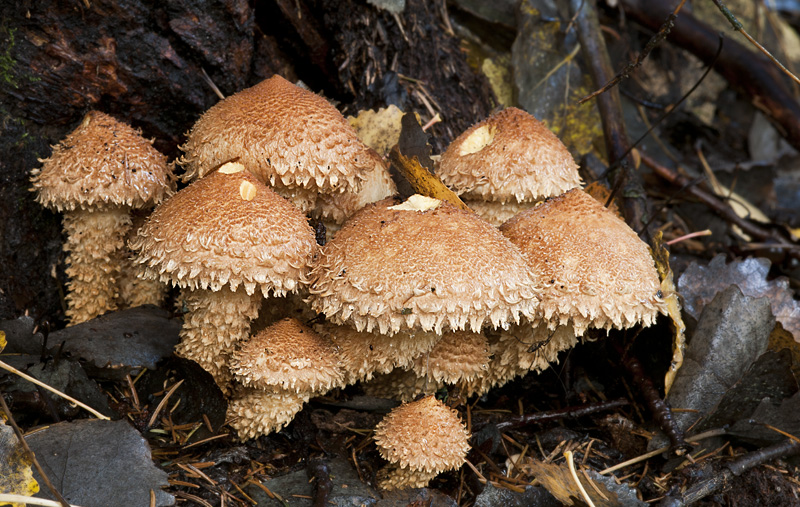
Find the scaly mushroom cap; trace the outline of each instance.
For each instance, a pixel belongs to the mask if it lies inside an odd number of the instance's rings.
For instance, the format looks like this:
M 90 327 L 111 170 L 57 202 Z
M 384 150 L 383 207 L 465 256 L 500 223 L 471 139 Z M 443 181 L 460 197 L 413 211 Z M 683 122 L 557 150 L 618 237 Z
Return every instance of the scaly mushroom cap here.
M 534 201 L 557 195 L 581 185 L 575 161 L 563 143 L 541 122 L 528 113 L 512 106 L 474 125 L 456 138 L 442 155 L 437 175 L 443 182 L 468 198 L 505 202 L 513 199 L 519 202 Z
M 329 220 L 338 225 L 342 224 L 345 220 L 367 204 L 381 200 L 397 193 L 396 187 L 387 168 L 382 163 L 366 174 L 366 179 L 359 192 L 345 192 L 334 194 L 319 194 L 317 202 L 317 207 L 313 214 L 318 217 Z
M 314 233 L 303 214 L 290 203 L 260 182 L 239 164 L 231 163 L 224 166 L 217 172 L 190 185 L 167 200 L 154 211 L 129 246 L 139 253 L 136 261 L 143 266 L 145 277 L 192 289 L 202 288 L 217 291 L 227 285 L 234 291 L 241 283 L 250 295 L 259 287 L 266 297 L 271 289 L 276 296 L 295 290 L 302 284 L 317 249 Z
M 432 395 L 446 385 L 432 379 L 418 376 L 414 371 L 401 368 L 396 368 L 388 373 L 379 373 L 362 385 L 365 394 L 372 397 L 391 399 L 403 402 L 412 401 L 421 394 Z
M 266 328 L 249 339 L 231 358 L 231 368 L 237 380 L 244 386 L 268 390 L 279 389 L 301 393 L 323 393 L 334 387 L 343 385 L 343 373 L 334 345 L 328 340 L 293 318 L 286 318 Z
M 394 206 L 396 200 L 388 199 L 368 205 L 354 215 L 321 251 L 318 262 L 312 270 L 311 307 L 336 323 L 349 323 L 360 331 L 377 329 L 381 334 L 393 334 L 403 330 L 432 330 L 439 334 L 448 329 L 459 330 L 468 327 L 477 332 L 485 325 L 504 328 L 521 317 L 533 317 L 537 306 L 535 277 L 518 250 L 493 227 L 473 214 L 459 209 L 443 201 L 427 199 L 433 203 L 416 209 L 414 203 L 425 198 L 413 196 L 402 205 Z
M 413 362 L 412 369 L 416 374 L 422 377 L 426 376 L 438 382 L 453 384 L 463 380 L 469 382 L 473 380 L 487 370 L 490 357 L 488 340 L 483 334 L 467 331 L 457 331 L 448 333 L 444 333 L 436 345 L 429 352 L 421 354 Z
M 265 183 L 280 181 L 285 187 L 300 187 L 326 192 L 357 190 L 369 170 L 381 163 L 379 156 L 359 140 L 354 130 L 340 113 L 322 97 L 301 88 L 276 75 L 256 85 L 226 98 L 208 110 L 191 129 L 187 142 L 180 148 L 187 154 L 178 162 L 186 168 L 185 178 L 203 177 L 225 162 L 236 160 L 242 163 Z
M 519 247 L 540 277 L 539 282 L 546 288 L 539 309 L 551 328 L 572 322 L 577 336 L 582 336 L 588 326 L 600 329 L 629 328 L 640 322 L 645 326 L 651 325 L 659 312 L 666 313 L 666 306 L 660 295 L 660 281 L 648 247 L 627 224 L 582 190 L 574 189 L 558 197 L 547 200 L 531 210 L 521 213 L 501 226 L 500 231 Z
M 503 203 L 496 201 L 488 201 L 464 198 L 463 200 L 466 205 L 479 216 L 494 226 L 498 227 L 517 214 L 533 207 L 537 203 L 529 202 L 519 203 L 515 201 Z
M 469 446 L 469 434 L 455 410 L 449 408 L 432 396 L 428 396 L 418 401 L 404 404 L 392 410 L 375 428 L 374 438 L 379 451 L 383 458 L 404 468 L 438 474 L 444 471 L 458 469 L 464 462 Z
M 321 332 L 326 336 L 337 346 L 347 378 L 348 385 L 360 380 L 370 380 L 375 373 L 387 373 L 396 367 L 407 367 L 415 357 L 431 350 L 441 337 L 433 332 L 400 332 L 394 335 L 390 336 L 374 332 L 360 332 L 350 326 L 325 323 L 321 328 Z
M 139 208 L 151 206 L 160 202 L 174 190 L 174 182 L 166 161 L 166 157 L 152 146 L 152 141 L 143 138 L 137 130 L 101 112 L 90 111 L 78 127 L 54 147 L 50 157 L 41 161 L 42 168 L 33 170 L 32 185 L 38 193 L 36 200 L 41 204 L 58 211 L 116 206 Z
M 271 392 L 255 389 L 239 387 L 228 404 L 227 417 L 230 426 L 236 430 L 240 440 L 244 440 L 257 437 L 278 431 L 291 422 L 297 413 L 301 411 L 303 406 L 309 399 L 309 394 L 284 391 Z

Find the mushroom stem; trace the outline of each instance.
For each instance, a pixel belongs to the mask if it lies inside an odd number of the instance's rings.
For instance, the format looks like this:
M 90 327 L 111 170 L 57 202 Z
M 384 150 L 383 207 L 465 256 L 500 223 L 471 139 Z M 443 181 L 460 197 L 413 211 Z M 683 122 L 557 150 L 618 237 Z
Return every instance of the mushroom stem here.
M 263 299 L 260 292 L 249 296 L 243 287 L 239 287 L 235 292 L 226 288 L 215 292 L 203 289 L 190 291 L 185 288 L 182 292 L 182 299 L 189 310 L 184 317 L 184 323 L 180 333 L 181 341 L 175 350 L 178 355 L 196 362 L 213 376 L 218 385 L 224 389 L 228 386 L 232 375 L 228 368 L 230 356 L 239 342 L 249 335 L 251 323 L 257 316 Z
M 67 253 L 67 267 L 66 272 L 69 277 L 66 314 L 71 326 L 91 319 L 109 311 L 116 310 L 117 280 L 120 270 L 118 251 L 123 248 L 125 236 L 132 223 L 127 209 L 117 206 L 112 206 L 101 210 L 88 210 L 78 209 L 64 212 L 63 226 L 67 237 L 64 249 Z

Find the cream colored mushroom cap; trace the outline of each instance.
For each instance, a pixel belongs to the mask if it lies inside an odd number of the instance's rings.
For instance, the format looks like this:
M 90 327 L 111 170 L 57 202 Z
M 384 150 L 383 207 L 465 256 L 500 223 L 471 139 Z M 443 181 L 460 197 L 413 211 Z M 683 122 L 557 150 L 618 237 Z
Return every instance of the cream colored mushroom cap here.
M 237 380 L 244 386 L 265 389 L 279 389 L 296 392 L 325 392 L 334 387 L 343 385 L 343 373 L 335 347 L 331 342 L 294 318 L 285 318 L 266 328 L 252 337 L 237 351 L 233 353 L 231 360 L 231 368 Z
M 302 410 L 303 406 L 309 399 L 309 395 L 305 393 L 297 393 L 286 391 L 269 392 L 239 386 L 229 403 L 226 417 L 230 420 L 230 426 L 236 430 L 240 440 L 244 440 L 257 437 L 279 431 L 293 420 L 296 414 Z
M 582 336 L 587 327 L 606 329 L 631 327 L 641 322 L 645 327 L 654 323 L 658 313 L 666 313 L 666 306 L 660 295 L 660 280 L 648 247 L 627 224 L 582 190 L 574 189 L 560 196 L 548 200 L 529 210 L 519 214 L 501 226 L 500 231 L 518 246 L 540 277 L 540 283 L 545 287 L 540 309 L 544 319 L 550 327 L 572 323 L 577 336 Z
M 80 125 L 54 147 L 51 156 L 41 161 L 43 166 L 32 171 L 32 188 L 38 192 L 36 200 L 44 206 L 60 211 L 94 207 L 123 206 L 134 208 L 143 208 L 159 203 L 174 190 L 174 182 L 166 161 L 166 157 L 153 147 L 152 141 L 143 138 L 137 130 L 101 112 L 93 111 L 87 113 Z
M 366 174 L 366 179 L 361 188 L 358 192 L 344 192 L 333 194 L 319 194 L 317 202 L 317 206 L 312 215 L 330 220 L 337 224 L 342 224 L 345 220 L 367 204 L 381 200 L 397 193 L 397 189 L 387 168 L 383 164 L 379 164 Z
M 290 203 L 260 182 L 239 164 L 228 164 L 216 172 L 188 186 L 165 201 L 153 212 L 130 245 L 137 254 L 136 262 L 143 266 L 145 278 L 156 279 L 185 288 L 219 290 L 227 285 L 232 291 L 242 284 L 249 295 L 259 288 L 265 296 L 271 291 L 276 295 L 296 291 L 304 282 L 317 249 L 314 233 L 303 214 Z
M 455 332 L 444 333 L 441 338 L 429 352 L 422 354 L 415 359 L 412 365 L 412 370 L 421 377 L 427 376 L 436 381 L 452 384 L 462 381 L 470 382 L 487 370 L 490 358 L 489 343 L 487 339 L 483 334 L 469 331 L 453 331 Z
M 431 350 L 441 337 L 431 332 L 400 332 L 391 336 L 385 335 L 375 332 L 360 332 L 350 326 L 344 325 L 338 325 L 327 322 L 320 327 L 321 333 L 330 339 L 336 346 L 346 373 L 348 385 L 357 381 L 371 379 L 375 373 L 387 373 L 396 367 L 406 367 L 419 355 Z
M 528 113 L 512 106 L 474 125 L 456 138 L 442 155 L 437 175 L 447 185 L 469 198 L 504 202 L 512 200 L 519 202 L 535 201 L 560 194 L 572 188 L 582 186 L 574 159 L 562 142 L 541 122 Z
M 491 225 L 469 212 L 458 209 L 443 201 L 429 200 L 435 204 L 423 212 L 408 205 L 416 199 L 413 195 L 400 209 L 393 209 L 396 200 L 388 199 L 368 205 L 351 217 L 333 239 L 323 247 L 311 275 L 310 300 L 313 309 L 324 314 L 335 323 L 348 323 L 357 329 L 392 334 L 402 330 L 444 331 L 470 328 L 476 332 L 486 325 L 503 328 L 523 317 L 533 318 L 537 305 L 536 278 L 518 250 Z
M 392 410 L 375 428 L 374 437 L 379 451 L 384 459 L 401 467 L 433 473 L 438 473 L 459 468 L 463 464 L 469 448 L 469 433 L 455 410 L 449 408 L 432 396 L 428 396 L 418 401 L 406 403 Z
M 301 88 L 277 75 L 228 97 L 205 112 L 190 131 L 187 142 L 180 148 L 186 153 L 179 162 L 186 170 L 186 178 L 203 177 L 221 164 L 235 160 L 241 162 L 264 182 L 274 183 L 279 180 L 285 187 L 299 187 L 328 192 L 358 189 L 367 172 L 380 162 L 380 157 L 360 141 L 346 119 L 322 97 Z

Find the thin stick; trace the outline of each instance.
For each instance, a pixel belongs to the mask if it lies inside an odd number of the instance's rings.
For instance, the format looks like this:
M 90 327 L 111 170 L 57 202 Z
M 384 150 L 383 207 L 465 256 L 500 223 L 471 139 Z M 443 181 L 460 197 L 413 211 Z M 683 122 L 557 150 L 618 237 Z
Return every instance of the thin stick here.
M 25 379 L 71 402 L 90 412 L 99 419 L 106 420 L 110 420 L 110 418 L 76 399 L 51 387 L 44 383 L 22 372 L 2 361 L 0 361 L 0 367 Z
M 589 507 L 595 507 L 595 505 L 582 484 L 578 478 L 574 462 L 573 455 L 572 451 L 565 451 L 564 456 L 566 457 L 569 469 L 572 477 L 574 481 L 577 485 L 579 489 L 582 496 Z
M 800 79 L 796 76 L 775 58 L 771 53 L 752 37 L 748 33 L 743 26 L 728 8 L 723 4 L 721 0 L 712 0 L 736 31 L 738 31 L 752 44 L 769 59 L 784 73 L 797 83 L 800 84 Z
M 604 475 L 629 466 L 635 464 L 639 463 L 669 450 L 671 446 L 665 446 L 660 448 L 605 469 L 599 472 L 600 475 Z M 684 439 L 689 443 L 707 438 L 726 434 L 726 430 L 715 429 Z
M 709 229 L 705 229 L 705 230 L 693 232 L 679 237 L 666 242 L 666 245 L 670 245 L 670 246 L 683 241 L 697 237 L 711 236 L 714 233 Z
M 156 408 L 149 421 L 147 426 L 148 428 L 152 427 L 155 423 L 157 417 L 160 412 L 166 404 L 168 400 L 171 396 L 182 384 L 185 379 L 182 379 L 178 382 L 172 386 L 165 396 L 160 402 Z
M 48 507 L 62 507 L 64 504 L 51 500 L 34 497 L 30 497 L 22 495 L 12 494 L 0 493 L 0 503 L 14 503 L 43 506 Z M 80 507 L 72 504 L 65 504 L 71 507 Z

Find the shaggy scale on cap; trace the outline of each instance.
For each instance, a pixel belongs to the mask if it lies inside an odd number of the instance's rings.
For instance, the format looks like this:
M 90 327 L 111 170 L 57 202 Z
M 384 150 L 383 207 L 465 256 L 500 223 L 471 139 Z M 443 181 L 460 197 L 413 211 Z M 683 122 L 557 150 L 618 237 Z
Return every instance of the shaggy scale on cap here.
M 472 381 L 478 376 L 485 373 L 488 367 L 489 358 L 489 342 L 483 334 L 467 331 L 457 331 L 444 333 L 436 345 L 428 352 L 422 354 L 415 359 L 411 369 L 420 377 L 428 377 L 438 383 L 456 384 L 460 381 Z
M 374 332 L 360 332 L 350 326 L 325 323 L 322 329 L 322 333 L 330 338 L 336 346 L 342 361 L 342 365 L 346 372 L 346 383 L 351 384 L 361 380 L 370 380 L 374 374 L 387 373 L 396 367 L 407 367 L 415 357 L 431 350 L 441 337 L 431 332 L 400 332 L 392 336 L 384 335 Z
M 37 192 L 36 200 L 44 206 L 64 213 L 64 227 L 67 238 L 64 249 L 67 253 L 68 294 L 66 314 L 71 325 L 89 320 L 108 311 L 117 310 L 118 280 L 121 275 L 126 235 L 131 226 L 130 209 L 154 206 L 173 191 L 174 182 L 165 157 L 133 128 L 105 114 L 93 111 L 88 113 L 78 127 L 54 147 L 50 157 L 41 161 L 43 167 L 32 171 L 32 190 Z
M 217 291 L 227 286 L 234 291 L 241 285 L 251 295 L 258 287 L 266 297 L 270 291 L 277 295 L 296 291 L 304 280 L 317 248 L 314 233 L 303 214 L 288 202 L 260 182 L 238 164 L 228 164 L 215 173 L 192 184 L 171 197 L 156 209 L 131 243 L 131 248 L 138 251 L 138 263 L 144 266 L 144 276 L 190 289 L 202 288 Z
M 277 75 L 228 97 L 205 112 L 190 131 L 187 142 L 180 148 L 186 153 L 179 162 L 186 170 L 185 178 L 203 177 L 225 162 L 236 160 L 243 164 L 264 182 L 277 183 L 290 188 L 300 187 L 325 192 L 356 191 L 364 180 L 366 173 L 381 163 L 380 157 L 361 142 L 347 120 L 323 98 L 299 87 Z
M 232 354 L 231 368 L 237 380 L 244 386 L 268 390 L 278 389 L 300 393 L 325 392 L 335 387 L 343 385 L 343 372 L 333 343 L 293 318 L 286 318 L 270 326 L 248 339 L 239 350 Z
M 309 394 L 284 391 L 271 392 L 255 389 L 239 387 L 228 405 L 227 416 L 229 426 L 236 430 L 240 440 L 244 440 L 257 437 L 279 431 L 291 421 L 309 399 Z
M 389 199 L 368 205 L 354 215 L 322 250 L 311 275 L 310 300 L 312 307 L 336 323 L 353 325 L 357 330 L 377 330 L 383 334 L 393 334 L 403 330 L 443 331 L 470 328 L 476 332 L 485 326 L 506 327 L 512 322 L 518 322 L 521 316 L 533 318 L 537 305 L 536 278 L 518 250 L 493 227 L 470 212 L 458 209 L 447 202 L 432 200 L 436 203 L 419 212 L 408 205 L 413 196 L 399 209 L 392 209 L 396 201 Z
M 469 446 L 469 434 L 455 410 L 449 408 L 432 396 L 428 396 L 418 401 L 404 404 L 392 410 L 375 428 L 374 438 L 379 451 L 383 458 L 401 468 L 433 474 L 459 468 L 464 462 Z
M 454 140 L 442 156 L 437 174 L 444 183 L 470 199 L 505 202 L 515 200 L 519 202 L 535 201 L 562 193 L 581 184 L 575 161 L 563 143 L 541 122 L 528 113 L 512 106 L 471 127 Z
M 666 306 L 660 295 L 660 280 L 648 247 L 627 224 L 582 190 L 574 189 L 518 215 L 501 226 L 500 231 L 518 246 L 540 277 L 539 283 L 545 287 L 540 308 L 541 314 L 550 327 L 572 323 L 577 336 L 582 336 L 588 327 L 603 329 L 632 327 L 640 322 L 646 327 L 654 323 L 659 312 L 666 313 Z
M 164 155 L 152 146 L 153 142 L 142 137 L 137 130 L 104 113 L 92 111 L 87 113 L 80 125 L 55 146 L 50 157 L 42 160 L 43 167 L 32 171 L 32 186 L 37 193 L 36 201 L 44 206 L 59 211 L 120 206 L 131 208 L 142 208 L 157 204 L 171 193 L 174 188 L 174 183 Z

